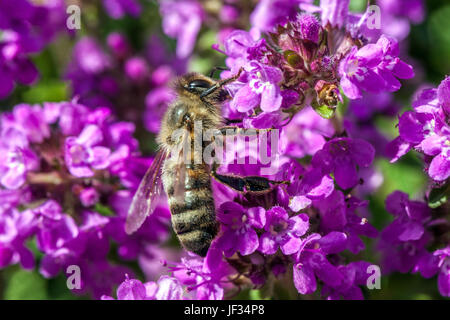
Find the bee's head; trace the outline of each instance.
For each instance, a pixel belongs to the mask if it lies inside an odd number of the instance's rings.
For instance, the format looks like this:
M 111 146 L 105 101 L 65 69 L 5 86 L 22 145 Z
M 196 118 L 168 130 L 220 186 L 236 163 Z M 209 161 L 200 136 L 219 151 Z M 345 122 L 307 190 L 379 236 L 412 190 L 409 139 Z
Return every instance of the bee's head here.
M 205 91 L 215 84 L 214 80 L 205 76 L 201 74 L 195 73 L 189 73 L 185 75 L 180 77 L 179 77 L 175 83 L 175 88 L 179 94 L 193 96 L 199 96 Z
M 208 89 L 213 85 L 211 82 L 204 79 L 197 78 L 192 80 L 188 83 L 184 85 L 184 89 L 190 92 L 191 93 L 200 95 Z
M 221 88 L 213 91 L 209 94 L 208 90 L 215 86 L 217 82 L 214 80 L 201 74 L 195 73 L 189 73 L 179 78 L 175 83 L 175 88 L 177 92 L 180 96 L 187 96 L 192 99 L 195 98 L 202 98 L 202 100 L 207 101 L 211 103 L 224 101 L 228 95 L 225 90 Z

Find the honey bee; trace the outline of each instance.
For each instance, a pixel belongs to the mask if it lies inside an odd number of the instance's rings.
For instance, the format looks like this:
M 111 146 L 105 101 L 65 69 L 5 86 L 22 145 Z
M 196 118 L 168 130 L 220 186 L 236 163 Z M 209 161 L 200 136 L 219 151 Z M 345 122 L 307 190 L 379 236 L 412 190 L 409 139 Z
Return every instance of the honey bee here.
M 201 121 L 203 130 L 214 129 L 227 129 L 238 134 L 240 127 L 224 126 L 224 120 L 221 114 L 221 104 L 229 96 L 223 86 L 235 80 L 240 76 L 241 71 L 229 78 L 218 81 L 198 73 L 190 73 L 180 77 L 174 82 L 174 87 L 177 98 L 168 108 L 162 120 L 160 132 L 157 139 L 160 148 L 150 167 L 144 176 L 134 196 L 130 206 L 125 227 L 125 231 L 129 234 L 135 232 L 152 213 L 158 204 L 158 199 L 165 192 L 168 198 L 171 215 L 172 226 L 178 238 L 185 249 L 204 257 L 218 232 L 218 226 L 215 213 L 215 207 L 211 184 L 211 177 L 224 184 L 240 192 L 264 192 L 270 190 L 272 184 L 278 183 L 259 176 L 243 177 L 217 174 L 216 170 L 202 160 L 201 163 L 185 162 L 181 154 L 173 151 L 189 137 L 194 135 L 194 122 Z M 184 129 L 187 134 L 179 139 L 173 139 L 172 134 L 176 129 Z M 196 156 L 193 151 L 192 157 Z

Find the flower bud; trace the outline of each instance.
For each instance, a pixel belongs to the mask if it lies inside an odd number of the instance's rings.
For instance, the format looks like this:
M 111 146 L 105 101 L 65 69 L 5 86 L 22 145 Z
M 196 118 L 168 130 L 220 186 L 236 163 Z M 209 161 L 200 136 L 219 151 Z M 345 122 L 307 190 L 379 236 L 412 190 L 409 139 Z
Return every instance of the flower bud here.
M 319 105 L 326 105 L 330 107 L 334 107 L 339 103 L 337 102 L 342 101 L 342 97 L 341 96 L 337 85 L 323 80 L 319 80 L 316 84 L 315 86 L 315 90 L 317 93 L 318 101 Z
M 112 52 L 119 58 L 124 58 L 128 55 L 130 51 L 130 47 L 128 42 L 125 37 L 121 34 L 117 32 L 112 32 L 114 33 L 109 34 L 107 38 L 107 43 Z
M 317 44 L 319 41 L 320 36 L 322 31 L 322 29 L 319 22 L 315 16 L 311 14 L 304 14 L 299 17 L 299 22 L 298 20 L 300 34 L 303 40 L 307 40 L 313 42 Z
M 303 59 L 295 52 L 291 50 L 287 50 L 284 52 L 284 56 L 289 65 L 290 65 L 295 68 L 301 68 L 301 67 L 303 64 Z
M 142 82 L 149 74 L 149 68 L 146 61 L 143 58 L 139 57 L 133 57 L 129 59 L 128 59 L 125 64 L 125 72 L 129 78 L 136 82 Z

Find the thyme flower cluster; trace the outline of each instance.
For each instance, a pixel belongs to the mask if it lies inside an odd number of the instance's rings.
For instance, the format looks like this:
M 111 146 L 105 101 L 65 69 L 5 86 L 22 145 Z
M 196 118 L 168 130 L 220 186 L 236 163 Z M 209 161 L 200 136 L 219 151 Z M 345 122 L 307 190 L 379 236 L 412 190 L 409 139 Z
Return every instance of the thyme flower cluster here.
M 402 48 L 413 24 L 421 23 L 425 15 L 424 1 L 376 1 L 386 18 L 379 29 L 368 28 L 372 11 L 351 12 L 348 0 L 321 0 L 319 6 L 308 0 L 261 0 L 256 3 L 232 1 L 160 0 L 151 7 L 160 13 L 162 35 L 151 34 L 140 48 L 125 32 L 113 31 L 103 35 L 68 32 L 75 44 L 61 73 L 71 93 L 67 101 L 31 103 L 13 101 L 14 86 L 36 84 L 39 68 L 31 61 L 31 54 L 45 50 L 64 28 L 64 3 L 44 0 L 40 6 L 27 0 L 13 1 L 24 9 L 19 17 L 11 0 L 0 3 L 0 98 L 15 102 L 0 114 L 0 269 L 16 265 L 26 270 L 37 270 L 46 280 L 64 274 L 69 265 L 81 267 L 81 286 L 71 291 L 98 299 L 224 299 L 238 297 L 246 290 L 258 291 L 259 298 L 277 297 L 276 286 L 283 286 L 292 298 L 365 299 L 372 265 L 380 267 L 383 276 L 395 273 L 417 273 L 436 282 L 440 296 L 450 297 L 450 212 L 448 204 L 450 171 L 450 77 L 445 77 L 435 88 L 419 89 L 406 112 L 393 95 L 415 77 L 415 64 Z M 203 39 L 205 26 L 216 31 L 218 40 L 208 50 L 223 60 L 227 68 L 219 77 L 224 79 L 240 72 L 239 78 L 225 87 L 230 97 L 222 106 L 222 116 L 243 129 L 279 129 L 276 149 L 267 141 L 267 148 L 277 154 L 271 164 L 263 163 L 256 152 L 246 150 L 246 142 L 238 140 L 217 172 L 242 176 L 263 176 L 273 181 L 285 181 L 264 194 L 240 193 L 212 180 L 219 232 L 204 259 L 182 250 L 171 232 L 169 207 L 164 198 L 136 234 L 126 235 L 124 227 L 130 202 L 152 159 L 148 140 L 158 133 L 163 112 L 175 98 L 169 82 L 187 71 L 197 56 L 197 40 Z M 396 189 L 385 196 L 384 203 L 391 220 L 380 227 L 372 201 L 385 179 L 377 163 L 386 159 L 392 163 L 418 155 L 429 181 L 420 199 Z M 136 0 L 103 0 L 97 10 L 104 10 L 111 20 L 141 18 L 146 5 Z M 372 120 L 378 115 L 398 122 L 398 137 L 388 138 Z M 275 168 L 267 176 L 267 167 Z

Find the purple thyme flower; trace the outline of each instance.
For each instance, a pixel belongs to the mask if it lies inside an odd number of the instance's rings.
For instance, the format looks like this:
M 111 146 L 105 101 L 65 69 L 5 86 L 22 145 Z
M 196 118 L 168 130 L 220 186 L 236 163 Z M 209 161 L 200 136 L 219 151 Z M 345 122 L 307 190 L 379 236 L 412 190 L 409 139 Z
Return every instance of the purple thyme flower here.
M 368 44 L 361 48 L 353 47 L 346 57 L 342 61 L 339 66 L 339 72 L 341 76 L 341 86 L 346 96 L 352 99 L 362 98 L 361 89 L 373 93 L 379 93 L 382 91 L 397 91 L 401 85 L 397 78 L 404 79 L 412 78 L 414 74 L 412 67 L 398 58 L 399 52 L 398 43 L 393 39 L 382 35 L 376 44 Z
M 108 167 L 110 151 L 107 147 L 97 145 L 103 140 L 103 136 L 98 126 L 94 125 L 88 125 L 83 130 L 78 137 L 67 137 L 65 144 L 65 153 L 64 157 L 69 170 L 71 174 L 77 177 L 89 177 L 94 175 L 93 169 L 104 169 Z
M 186 60 L 177 59 L 166 50 L 162 42 L 157 37 L 151 37 L 144 52 L 134 52 L 128 42 L 121 34 L 115 32 L 108 35 L 106 49 L 92 38 L 84 37 L 75 44 L 72 60 L 66 71 L 66 76 L 70 81 L 73 95 L 79 102 L 92 108 L 100 106 L 110 108 L 112 114 L 120 119 L 131 121 L 138 124 L 143 123 L 151 131 L 156 133 L 159 129 L 159 124 L 164 111 L 171 98 L 170 80 L 178 74 L 185 73 Z M 126 75 L 129 81 L 123 77 L 122 72 Z
M 260 106 L 263 111 L 268 112 L 276 111 L 281 107 L 282 99 L 281 91 L 278 84 L 282 79 L 282 72 L 277 68 L 261 64 L 255 61 L 250 61 L 245 67 L 246 82 L 236 93 L 232 101 L 231 106 L 240 112 L 247 112 L 258 106 Z
M 83 276 L 81 279 L 81 290 L 73 289 L 72 292 L 79 294 L 91 293 L 94 299 L 101 299 L 102 296 L 112 294 L 112 288 L 118 286 L 123 280 L 127 274 L 134 278 L 134 275 L 130 268 L 110 263 L 109 261 L 104 259 L 95 260 L 85 259 L 79 260 L 77 264 L 83 272 Z
M 329 23 L 332 27 L 336 27 L 340 28 L 344 26 L 347 21 L 348 11 L 350 0 L 320 0 L 320 7 L 322 10 L 321 16 L 322 24 L 325 27 Z
M 295 256 L 295 262 L 293 266 L 293 278 L 294 284 L 300 294 L 310 294 L 317 290 L 317 283 L 316 276 L 321 280 L 329 287 L 334 288 L 339 288 L 343 280 L 343 276 L 336 266 L 330 263 L 326 256 L 330 254 L 341 252 L 345 247 L 346 235 L 339 232 L 332 232 L 323 237 L 316 233 L 312 234 L 302 241 L 301 245 L 298 252 Z
M 134 0 L 103 0 L 103 5 L 105 8 L 108 15 L 115 19 L 121 19 L 124 15 L 128 14 L 134 17 L 139 17 L 141 10 L 141 6 L 138 1 Z
M 431 216 L 431 210 L 425 203 L 417 201 L 412 201 L 407 198 L 409 198 L 407 194 L 399 191 L 395 191 L 386 198 L 386 210 L 395 216 L 396 218 L 383 233 L 394 236 L 397 240 L 402 241 L 417 240 L 421 238 L 425 231 L 424 224 Z
M 286 154 L 298 158 L 302 158 L 308 155 L 312 156 L 318 151 L 323 148 L 327 138 L 331 138 L 334 133 L 333 125 L 328 120 L 323 118 L 319 115 L 310 107 L 306 107 L 306 108 L 297 113 L 289 124 L 283 128 L 282 134 L 287 138 L 288 142 Z
M 125 233 L 124 226 L 132 194 L 127 190 L 122 190 L 111 196 L 110 207 L 117 212 L 117 216 L 111 217 L 110 222 L 107 226 L 107 232 L 118 245 L 118 253 L 121 258 L 125 260 L 131 260 L 138 259 L 143 255 L 148 255 L 147 248 L 149 244 L 156 244 L 164 242 L 169 238 L 170 216 L 170 212 L 167 206 L 158 206 L 153 214 L 147 219 L 139 230 L 131 236 Z
M 238 72 L 239 68 L 243 66 L 253 59 L 259 60 L 267 50 L 265 40 L 261 38 L 261 35 L 259 31 L 253 28 L 248 32 L 241 30 L 234 30 L 228 34 L 224 41 L 224 54 L 227 55 L 226 61 L 226 65 L 231 68 L 230 72 L 224 72 L 220 75 L 225 78 Z
M 404 16 L 411 20 L 412 22 L 416 23 L 420 23 L 424 18 L 424 0 L 398 0 L 394 1 L 384 0 L 377 0 L 377 2 L 380 6 L 384 12 L 389 12 L 389 14 L 396 15 Z
M 261 0 L 258 4 L 250 16 L 250 20 L 252 25 L 262 31 L 272 31 L 277 25 L 281 25 L 295 18 L 299 10 L 299 5 L 302 3 L 311 3 L 311 0 Z
M 149 164 L 147 160 L 139 161 L 138 144 L 133 136 L 135 127 L 132 123 L 112 121 L 111 110 L 104 108 L 92 110 L 74 100 L 70 102 L 46 103 L 42 106 L 17 105 L 11 112 L 4 112 L 0 119 L 0 157 L 5 156 L 0 163 L 0 180 L 3 185 L 15 190 L 0 189 L 0 264 L 2 268 L 12 264 L 20 263 L 27 269 L 34 267 L 34 255 L 24 244 L 36 239 L 37 248 L 41 253 L 39 272 L 46 278 L 54 277 L 71 264 L 79 265 L 83 273 L 80 290 L 74 288 L 73 293 L 81 294 L 90 293 L 95 297 L 110 293 L 111 288 L 122 281 L 125 273 L 132 274 L 128 268 L 110 261 L 111 241 L 116 242 L 119 257 L 126 259 L 141 259 L 145 254 L 147 262 L 157 257 L 148 257 L 147 247 L 167 239 L 169 218 L 168 209 L 161 208 L 147 221 L 142 231 L 145 235 L 137 233 L 130 238 L 125 235 L 124 227 L 127 207 L 119 209 L 112 200 L 119 198 L 122 206 L 129 206 L 132 195 Z M 90 179 L 77 179 L 80 175 Z
M 39 229 L 36 235 L 37 243 L 37 247 L 46 254 L 42 259 L 39 272 L 45 277 L 48 278 L 56 276 L 60 270 L 71 263 L 74 263 L 85 248 L 85 242 L 79 239 L 79 229 L 72 217 L 64 214 L 60 205 L 53 200 L 49 200 L 41 206 L 33 210 L 39 225 Z
M 169 270 L 173 272 L 173 276 L 179 280 L 182 285 L 186 285 L 188 290 L 191 292 L 195 291 L 195 299 L 200 300 L 221 300 L 224 296 L 224 290 L 227 285 L 226 279 L 232 274 L 233 270 L 229 264 L 222 259 L 222 251 L 217 248 L 217 242 L 213 242 L 205 258 L 204 259 L 194 258 L 182 258 L 180 263 L 177 263 L 173 266 L 169 266 Z
M 417 266 L 424 263 L 424 259 L 429 257 L 426 247 L 431 239 L 431 235 L 424 226 L 431 221 L 431 211 L 427 204 L 422 202 L 409 200 L 407 194 L 399 191 L 395 191 L 386 198 L 386 209 L 396 217 L 393 222 L 386 227 L 380 234 L 380 240 L 378 247 L 382 252 L 383 269 L 388 273 L 394 271 L 405 273 L 410 271 Z M 425 268 L 418 266 L 422 273 Z
M 132 57 L 125 62 L 124 70 L 125 68 L 125 73 L 131 80 L 136 82 L 137 83 L 142 83 L 146 80 L 149 75 L 149 67 L 145 59 L 141 57 Z
M 450 297 L 450 245 L 445 248 L 437 250 L 433 253 L 439 260 L 438 266 L 440 270 L 438 277 L 438 287 L 441 295 L 446 297 Z
M 98 201 L 99 199 L 99 195 L 96 189 L 91 187 L 92 188 L 87 188 L 83 189 L 80 193 L 80 200 L 83 205 L 83 206 L 87 207 L 95 205 Z
M 21 212 L 14 208 L 1 212 L 0 210 L 0 267 L 3 268 L 9 265 L 18 263 L 19 262 L 24 269 L 33 269 L 35 265 L 35 261 L 32 251 L 25 246 L 25 241 L 36 232 L 37 222 L 33 214 L 29 210 Z
M 232 256 L 237 250 L 243 255 L 249 255 L 258 249 L 259 241 L 257 234 L 254 228 L 263 228 L 266 222 L 265 211 L 262 207 L 257 207 L 245 209 L 239 204 L 235 202 L 224 202 L 220 207 L 217 216 L 223 227 L 223 233 L 221 237 L 218 241 L 218 247 L 226 253 L 224 254 L 228 257 Z
M 121 59 L 127 57 L 129 54 L 131 50 L 130 45 L 127 40 L 125 36 L 125 35 L 122 34 L 117 32 L 114 32 L 109 34 L 107 38 L 107 42 L 108 46 L 117 58 Z
M 0 84 L 0 98 L 5 98 L 11 93 L 14 87 L 14 83 L 16 82 L 27 85 L 30 85 L 36 82 L 39 76 L 38 70 L 25 54 L 20 51 L 20 47 L 14 44 L 5 44 L 0 41 L 0 75 L 2 80 Z
M 63 0 L 42 1 L 38 4 L 27 0 L 21 0 L 17 1 L 5 0 L 0 5 L 0 31 L 1 35 L 0 42 L 0 99 L 8 96 L 12 91 L 16 82 L 21 84 L 30 85 L 36 82 L 39 77 L 39 73 L 36 67 L 30 59 L 29 54 L 36 53 L 42 50 L 46 44 L 50 42 L 54 37 L 54 35 L 65 28 L 65 22 L 67 17 L 65 13 L 65 5 Z
M 394 1 L 386 0 L 377 0 L 376 2 L 380 7 L 382 16 L 381 33 L 392 36 L 400 41 L 406 38 L 410 31 L 410 23 L 417 24 L 423 21 L 425 14 L 425 5 L 423 0 L 398 0 Z M 372 33 L 377 30 L 372 30 Z
M 222 22 L 227 24 L 231 24 L 235 22 L 239 19 L 240 14 L 239 9 L 232 5 L 226 4 L 224 4 L 221 9 L 220 14 L 219 12 L 219 17 Z
M 439 103 L 447 116 L 450 116 L 450 76 L 447 76 L 440 84 L 437 90 L 437 94 L 439 102 Z
M 136 279 L 127 279 L 123 282 L 120 285 L 117 289 L 117 299 L 120 300 L 183 300 L 183 289 L 179 282 L 176 278 L 165 276 L 161 276 L 157 282 L 150 281 L 152 282 L 143 283 Z M 103 300 L 112 300 L 115 298 L 104 295 L 100 298 Z
M 111 63 L 110 58 L 102 49 L 95 39 L 89 37 L 85 37 L 78 41 L 73 50 L 73 57 L 69 70 L 74 70 L 78 69 L 85 73 L 90 74 L 99 74 L 105 70 L 110 67 Z M 70 71 L 69 72 L 69 78 L 70 76 Z
M 438 89 L 428 89 L 421 92 L 413 103 L 414 111 L 407 111 L 399 117 L 399 136 L 390 143 L 387 147 L 387 152 L 392 159 L 391 162 L 395 161 L 405 154 L 412 148 L 424 153 L 430 157 L 428 171 L 429 176 L 436 181 L 445 181 L 450 175 L 450 127 L 446 121 L 446 105 L 448 109 L 447 97 L 450 91 L 448 77 L 441 84 Z
M 84 127 L 89 115 L 89 111 L 87 107 L 79 103 L 76 98 L 71 101 L 69 102 L 59 102 L 61 103 L 50 102 L 44 103 L 43 106 L 44 117 L 47 123 L 50 124 L 58 125 L 63 135 L 77 135 L 81 132 Z
M 362 99 L 350 100 L 349 107 L 348 116 L 354 116 L 360 121 L 368 121 L 377 114 L 380 114 L 388 116 L 394 116 L 397 114 L 401 107 L 394 99 L 393 94 L 388 92 L 383 92 L 379 94 L 363 94 Z
M 289 195 L 289 207 L 292 211 L 297 212 L 310 206 L 314 200 L 318 200 L 326 198 L 334 191 L 334 183 L 332 178 L 328 175 L 324 175 L 320 169 L 313 168 L 305 172 L 297 163 L 293 162 L 290 166 L 294 166 L 289 174 L 291 184 L 288 186 L 287 191 Z
M 353 196 L 344 197 L 344 194 L 338 190 L 334 190 L 329 197 L 322 200 L 313 200 L 313 206 L 319 210 L 319 214 L 321 219 L 320 228 L 322 232 L 338 231 L 346 234 L 345 248 L 355 254 L 356 254 L 366 247 L 360 237 L 362 235 L 373 238 L 375 238 L 378 234 L 377 230 L 368 222 L 367 218 L 361 216 L 355 211 L 359 208 L 367 207 L 368 201 L 362 201 Z
M 305 214 L 300 214 L 292 217 L 291 218 L 283 207 L 275 206 L 266 212 L 266 223 L 264 227 L 266 232 L 262 234 L 260 241 L 259 251 L 265 254 L 274 254 L 280 246 L 281 251 L 286 255 L 294 254 L 299 250 L 301 242 L 301 237 L 308 231 L 309 225 L 309 217 Z
M 336 182 L 341 188 L 346 189 L 354 187 L 358 184 L 359 180 L 358 179 L 357 166 L 362 167 L 368 167 L 372 162 L 374 158 L 375 152 L 374 148 L 367 142 L 359 139 L 343 138 L 334 138 L 326 143 L 323 148 L 314 155 L 312 161 L 312 165 L 317 168 L 322 168 L 323 173 L 326 174 L 333 172 Z
M 26 182 L 26 175 L 28 171 L 38 170 L 39 166 L 38 156 L 29 148 L 29 144 L 24 134 L 21 132 L 13 128 L 9 128 L 1 133 L 0 152 L 0 181 L 1 185 L 9 189 L 18 189 Z
M 162 118 L 167 107 L 169 103 L 173 101 L 175 97 L 171 89 L 164 85 L 159 87 L 155 88 L 148 93 L 145 99 L 146 109 L 144 116 L 144 123 L 146 127 L 150 132 L 157 133 L 159 132 Z
M 160 12 L 163 19 L 162 23 L 164 32 L 169 36 L 177 39 L 177 56 L 184 59 L 190 55 L 194 47 L 196 38 L 201 26 L 204 15 L 203 9 L 199 3 L 195 0 L 184 0 L 180 1 L 166 0 L 160 0 Z
M 301 14 L 297 19 L 296 23 L 298 23 L 300 27 L 299 29 L 301 38 L 315 43 L 317 44 L 321 35 L 322 28 L 320 26 L 319 22 L 315 16 L 311 14 Z
M 50 135 L 50 129 L 48 124 L 45 120 L 44 113 L 41 107 L 37 105 L 20 104 L 15 106 L 11 114 L 5 114 L 3 121 L 3 131 L 10 127 L 14 127 L 15 129 L 24 133 L 28 141 L 34 143 L 42 143 L 44 139 L 48 138 Z
M 341 284 L 337 287 L 331 287 L 325 284 L 322 290 L 321 295 L 325 297 L 329 300 L 336 300 L 340 299 L 351 300 L 363 300 L 364 298 L 362 291 L 360 286 L 367 286 L 367 280 L 370 275 L 367 271 L 369 266 L 372 265 L 368 262 L 364 261 L 356 261 L 350 263 L 347 265 L 341 265 L 337 267 L 338 270 L 342 276 L 342 280 Z

